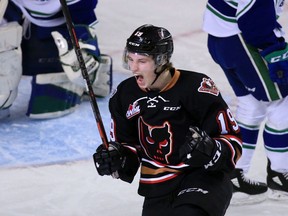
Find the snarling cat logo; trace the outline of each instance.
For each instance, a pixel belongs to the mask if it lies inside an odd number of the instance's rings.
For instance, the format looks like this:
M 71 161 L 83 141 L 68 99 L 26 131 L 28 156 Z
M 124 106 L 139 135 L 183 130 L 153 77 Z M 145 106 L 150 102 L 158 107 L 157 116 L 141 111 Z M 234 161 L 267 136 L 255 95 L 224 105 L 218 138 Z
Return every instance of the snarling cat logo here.
M 159 126 L 153 126 L 149 125 L 140 117 L 138 122 L 139 126 L 139 132 L 140 142 L 147 155 L 152 159 L 153 159 L 162 163 L 169 163 L 169 156 L 171 155 L 172 151 L 172 134 L 170 130 L 170 125 L 168 122 L 164 122 L 163 125 Z

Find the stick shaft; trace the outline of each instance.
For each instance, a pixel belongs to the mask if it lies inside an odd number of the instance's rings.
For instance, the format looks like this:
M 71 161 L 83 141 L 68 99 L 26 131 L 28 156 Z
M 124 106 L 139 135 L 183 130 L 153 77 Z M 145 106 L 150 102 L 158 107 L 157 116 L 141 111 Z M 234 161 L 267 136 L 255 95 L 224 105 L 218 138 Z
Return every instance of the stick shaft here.
M 67 5 L 66 0 L 60 0 L 61 5 L 64 16 L 65 17 L 67 26 L 73 47 L 75 51 L 83 77 L 86 83 L 86 87 L 89 94 L 89 97 L 92 108 L 97 125 L 100 136 L 105 147 L 108 148 L 108 141 L 107 137 L 103 123 L 94 92 L 92 86 L 83 57 L 81 51 L 77 37 L 74 26 L 72 22 L 71 16 Z

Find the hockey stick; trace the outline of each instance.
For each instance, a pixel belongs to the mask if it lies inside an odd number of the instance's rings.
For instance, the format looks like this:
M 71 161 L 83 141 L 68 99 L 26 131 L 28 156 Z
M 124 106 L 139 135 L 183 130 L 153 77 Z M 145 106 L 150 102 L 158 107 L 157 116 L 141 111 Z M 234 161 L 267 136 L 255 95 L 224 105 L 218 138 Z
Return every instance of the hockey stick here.
M 61 5 L 64 16 L 65 17 L 67 26 L 71 40 L 74 49 L 81 69 L 82 75 L 86 83 L 86 87 L 89 94 L 89 97 L 90 101 L 93 111 L 94 115 L 98 128 L 99 133 L 103 143 L 106 148 L 108 148 L 108 141 L 107 137 L 103 123 L 98 106 L 96 99 L 87 70 L 82 54 L 80 48 L 76 34 L 74 26 L 72 22 L 71 16 L 67 5 L 66 0 L 60 0 Z

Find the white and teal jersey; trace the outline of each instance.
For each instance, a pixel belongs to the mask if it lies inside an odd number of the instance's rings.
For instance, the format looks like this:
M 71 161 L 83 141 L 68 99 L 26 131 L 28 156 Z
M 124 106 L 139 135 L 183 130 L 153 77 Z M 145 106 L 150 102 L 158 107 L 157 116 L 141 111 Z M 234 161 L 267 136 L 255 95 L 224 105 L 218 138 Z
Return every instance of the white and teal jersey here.
M 52 27 L 59 26 L 65 23 L 65 19 L 63 16 L 61 9 L 61 4 L 59 0 L 11 0 L 21 11 L 24 17 L 30 22 L 37 26 L 42 27 Z M 96 19 L 94 10 L 99 0 L 67 0 L 67 4 L 71 13 L 71 16 L 74 23 L 89 24 L 93 23 Z M 9 6 L 8 10 L 11 8 Z
M 218 37 L 226 37 L 235 35 L 241 32 L 246 40 L 248 42 L 252 45 L 262 48 L 267 44 L 273 43 L 273 41 L 285 34 L 281 31 L 281 27 L 277 20 L 283 10 L 284 0 L 212 0 L 208 0 L 206 9 L 204 15 L 203 30 L 212 35 Z M 259 40 L 259 35 L 263 35 L 263 39 Z
M 61 10 L 61 5 L 59 0 L 48 0 L 44 1 L 34 0 L 30 1 L 24 0 L 12 0 L 21 10 L 24 16 L 32 23 L 38 26 L 45 27 L 51 27 L 58 26 L 66 22 L 63 16 L 57 15 Z

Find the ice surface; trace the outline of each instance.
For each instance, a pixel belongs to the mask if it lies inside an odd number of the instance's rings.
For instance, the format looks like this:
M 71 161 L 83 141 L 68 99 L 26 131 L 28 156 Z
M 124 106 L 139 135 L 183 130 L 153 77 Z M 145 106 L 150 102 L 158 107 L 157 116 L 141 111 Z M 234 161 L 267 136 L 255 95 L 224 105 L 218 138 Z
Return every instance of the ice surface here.
M 98 132 L 92 109 L 88 101 L 82 103 L 74 113 L 61 118 L 42 121 L 28 119 L 25 115 L 30 94 L 30 77 L 23 77 L 19 87 L 19 94 L 11 109 L 11 118 L 0 121 L 0 206 L 0 216 L 7 216 L 104 216 L 132 216 L 141 215 L 142 197 L 137 195 L 137 177 L 131 185 L 108 177 L 100 177 L 96 172 L 92 159 L 92 155 L 101 141 Z M 206 1 L 200 0 L 147 0 L 143 1 L 133 0 L 107 0 L 99 2 L 96 12 L 99 20 L 97 28 L 101 51 L 112 56 L 114 63 L 114 86 L 130 74 L 122 68 L 121 58 L 126 39 L 138 26 L 147 23 L 164 26 L 172 33 L 175 45 L 175 50 L 172 60 L 175 67 L 203 72 L 212 77 L 221 91 L 224 98 L 234 111 L 236 102 L 232 90 L 222 72 L 212 60 L 206 48 L 206 35 L 201 29 L 202 15 Z M 230 206 L 226 216 L 266 216 L 270 215 L 281 216 L 288 215 L 288 203 L 267 200 L 260 204 L 236 207 Z M 266 162 L 262 139 L 260 139 L 249 175 L 259 180 L 265 181 L 266 175 L 265 170 Z M 107 98 L 97 100 L 107 133 L 109 125 L 109 114 L 107 108 Z M 286 30 L 287 23 L 284 19 L 284 28 Z M 287 8 L 284 16 L 287 21 Z

